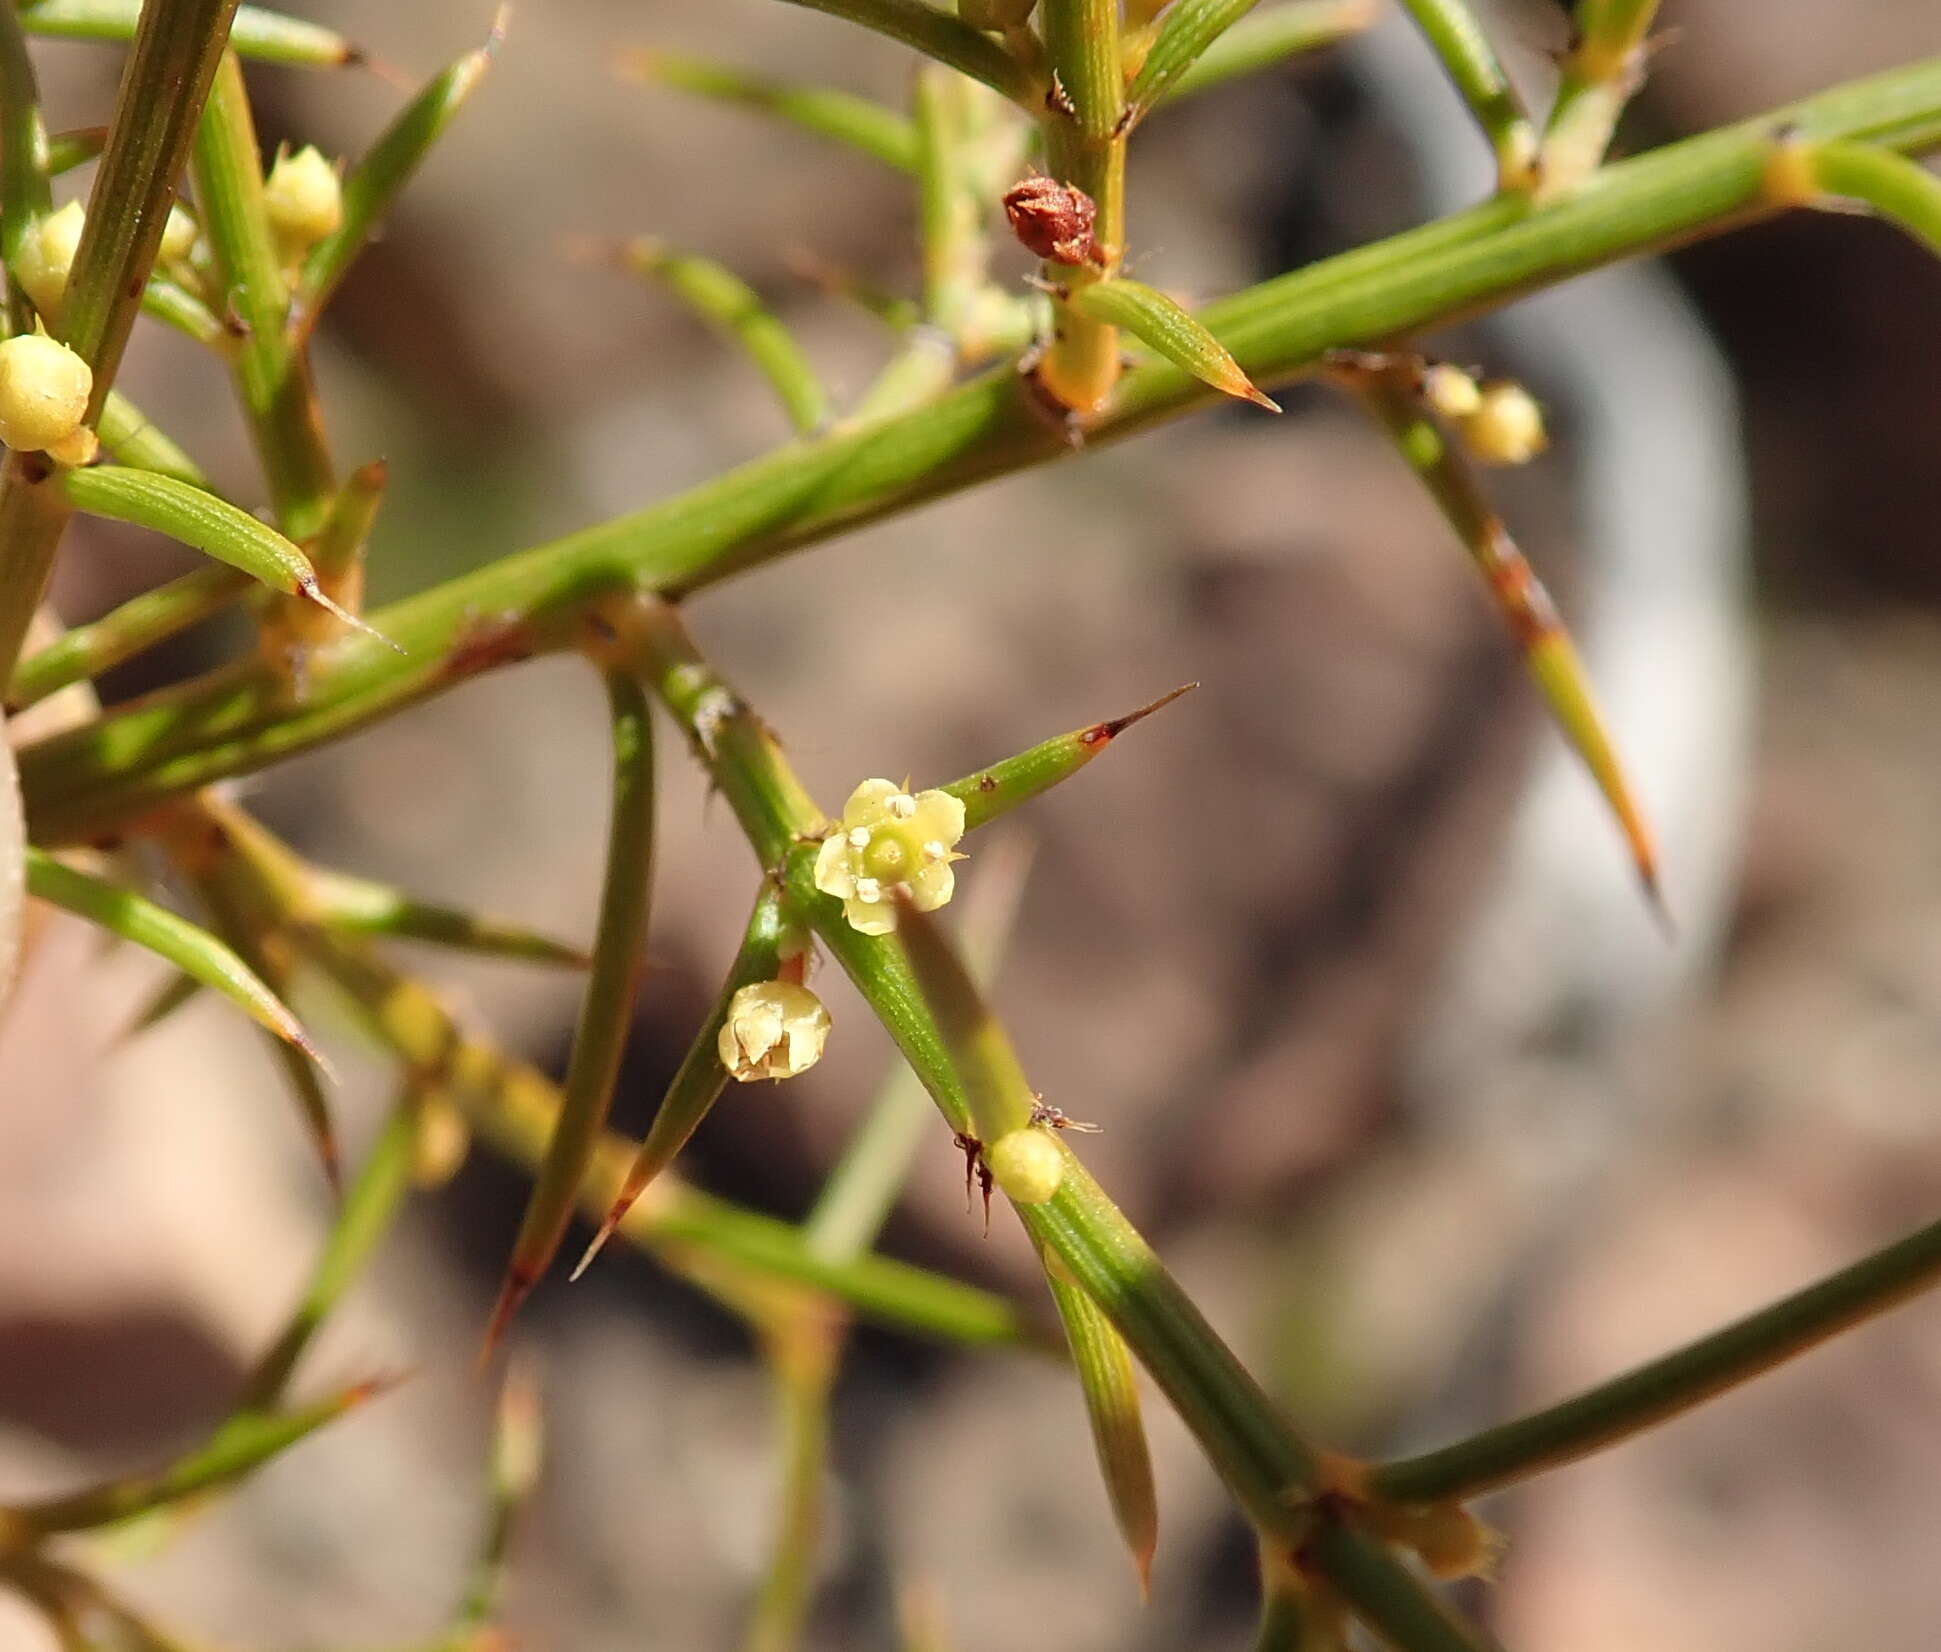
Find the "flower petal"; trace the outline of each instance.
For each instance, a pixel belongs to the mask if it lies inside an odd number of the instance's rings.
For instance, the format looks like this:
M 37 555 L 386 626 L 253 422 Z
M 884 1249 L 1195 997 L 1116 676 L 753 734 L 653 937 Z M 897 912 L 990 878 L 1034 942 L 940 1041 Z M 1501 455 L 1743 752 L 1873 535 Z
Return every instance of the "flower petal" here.
M 845 828 L 875 825 L 887 817 L 887 800 L 902 790 L 897 784 L 887 779 L 871 778 L 863 781 L 854 790 L 845 804 L 842 815 L 842 823 Z
M 913 903 L 918 910 L 927 912 L 947 904 L 954 892 L 954 873 L 949 861 L 927 865 L 908 883 Z
M 844 902 L 845 917 L 852 927 L 863 934 L 875 936 L 892 932 L 896 925 L 896 909 L 890 901 L 868 903 L 852 898 Z
M 921 828 L 918 835 L 925 840 L 935 839 L 950 847 L 961 839 L 965 830 L 965 806 L 961 799 L 939 789 L 930 789 L 916 795 L 918 811 L 912 824 Z
M 855 894 L 855 877 L 851 868 L 849 847 L 840 832 L 824 840 L 818 852 L 813 872 L 813 879 L 816 889 L 845 901 Z

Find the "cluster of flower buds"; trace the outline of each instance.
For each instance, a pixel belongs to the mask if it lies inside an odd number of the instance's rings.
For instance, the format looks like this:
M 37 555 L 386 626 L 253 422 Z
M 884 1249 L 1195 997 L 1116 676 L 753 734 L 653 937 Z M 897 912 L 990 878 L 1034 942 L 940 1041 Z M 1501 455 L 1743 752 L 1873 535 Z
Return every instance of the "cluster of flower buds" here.
M 1455 425 L 1469 451 L 1481 462 L 1494 465 L 1522 465 L 1544 451 L 1548 441 L 1541 409 L 1530 393 L 1514 380 L 1500 379 L 1478 382 L 1471 374 L 1448 363 L 1434 363 L 1425 369 L 1418 389 L 1425 407 Z
M 58 462 L 73 465 L 89 463 L 98 447 L 94 433 L 83 424 L 92 391 L 92 373 L 86 362 L 67 346 L 41 333 L 22 333 L 0 343 L 0 442 L 19 452 L 45 451 Z
M 847 800 L 838 825 L 823 842 L 813 870 L 816 888 L 843 901 L 846 920 L 861 933 L 880 936 L 896 928 L 895 890 L 904 888 L 918 911 L 931 911 L 948 902 L 954 890 L 953 862 L 965 858 L 954 850 L 965 829 L 965 809 L 960 799 L 937 789 L 914 794 L 886 779 L 872 778 L 861 783 Z

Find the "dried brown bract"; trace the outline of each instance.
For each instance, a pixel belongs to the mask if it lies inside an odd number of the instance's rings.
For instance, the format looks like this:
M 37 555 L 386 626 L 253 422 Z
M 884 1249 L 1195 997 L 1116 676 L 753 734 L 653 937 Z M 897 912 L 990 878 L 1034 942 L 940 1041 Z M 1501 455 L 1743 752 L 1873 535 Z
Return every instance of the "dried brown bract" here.
M 1082 190 L 1046 176 L 1032 175 L 1015 184 L 1003 197 L 1003 207 L 1014 234 L 1027 249 L 1045 260 L 1075 266 L 1105 267 L 1107 261 L 1095 237 L 1096 203 Z

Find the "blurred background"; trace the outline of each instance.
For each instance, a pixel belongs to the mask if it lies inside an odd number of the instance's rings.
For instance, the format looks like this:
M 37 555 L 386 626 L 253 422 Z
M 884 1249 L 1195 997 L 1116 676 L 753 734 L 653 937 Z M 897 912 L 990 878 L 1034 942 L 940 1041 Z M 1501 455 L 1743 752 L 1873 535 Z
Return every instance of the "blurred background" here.
M 1941 267 L 1879 223 L 1801 215 L 1537 299 L 1429 347 L 1526 378 L 1551 408 L 1552 453 L 1499 488 L 1510 522 L 1578 629 L 1663 837 L 1678 943 L 1651 928 L 1609 825 L 1540 718 L 1461 554 L 1382 442 L 1331 396 L 1296 391 L 1286 420 L 1221 412 L 937 506 L 709 593 L 691 609 L 696 635 L 774 723 L 825 804 L 875 772 L 932 783 L 1195 678 L 1205 686 L 1026 814 L 1036 864 L 998 996 L 1046 1098 L 1106 1127 L 1083 1151 L 1218 1324 L 1312 1433 L 1363 1452 L 1418 1446 L 1567 1391 L 1736 1314 L 1933 1215 L 1941 1068 L 1940 405 Z M 868 161 L 614 73 L 621 47 L 667 45 L 902 100 L 908 57 L 833 20 L 762 0 L 559 0 L 520 9 L 494 71 L 329 313 L 319 371 L 339 460 L 390 459 L 392 487 L 372 550 L 378 600 L 694 483 L 786 437 L 762 384 L 670 299 L 564 256 L 572 237 L 650 232 L 728 262 L 771 297 L 840 394 L 860 391 L 885 355 L 873 323 L 793 275 L 804 253 L 908 289 L 915 279 L 909 192 Z M 260 1044 L 227 1010 L 200 1004 L 133 1044 L 116 1037 L 154 977 L 54 925 L 0 1039 L 0 1501 L 146 1463 L 199 1437 L 288 1309 L 328 1215 L 313 1166 Z M 1527 1649 L 1931 1648 L 1941 1600 L 1931 1541 L 1941 1517 L 1941 1311 L 1921 1304 L 1695 1416 L 1495 1503 L 1512 1547 L 1477 1609 Z M 1074 1649 L 1244 1646 L 1253 1605 L 1251 1544 L 1181 1430 L 1152 1405 L 1163 1517 L 1153 1602 L 1143 1609 L 1111 1526 L 1070 1379 L 1033 1356 L 973 1356 L 865 1330 L 838 1391 L 831 1536 L 812 1646 L 893 1647 L 898 1596 L 928 1602 L 954 1645 Z M 473 1353 L 525 1183 L 482 1155 L 414 1213 L 306 1366 L 306 1393 L 383 1368 L 416 1372 L 401 1390 L 297 1451 L 152 1552 L 124 1540 L 109 1569 L 130 1595 L 201 1638 L 250 1647 L 403 1643 L 438 1628 L 475 1539 L 489 1395 Z M 737 1326 L 636 1256 L 614 1251 L 576 1288 L 549 1281 L 522 1324 L 545 1385 L 551 1456 L 516 1566 L 512 1626 L 534 1648 L 734 1645 L 767 1540 L 772 1475 L 766 1383 Z M 1417 40 L 1391 17 L 1366 40 L 1155 117 L 1134 146 L 1130 235 L 1141 278 L 1206 298 L 1477 197 L 1487 159 Z M 360 739 L 246 783 L 250 803 L 315 858 L 577 936 L 590 932 L 607 786 L 597 685 L 569 661 L 499 673 Z M 1937 48 L 1941 29 L 1923 0 L 1678 0 L 1626 143 L 1671 139 Z M 654 939 L 617 1122 L 638 1132 L 726 967 L 752 880 L 747 851 L 670 741 Z M 795 1216 L 888 1065 L 889 1045 L 830 971 L 836 1037 L 813 1075 L 728 1096 L 686 1158 L 701 1185 Z M 886 1241 L 896 1254 L 1024 1294 L 1035 1270 L 1008 1217 L 983 1238 L 940 1124 Z M 180 339 L 143 337 L 130 389 L 240 499 L 260 497 L 225 385 Z M 357 153 L 400 98 L 378 75 L 252 70 L 263 136 Z M 508 1043 L 557 1071 L 574 1012 L 570 978 L 425 956 L 422 969 Z M 490 18 L 482 0 L 317 2 L 309 11 L 416 79 L 477 43 Z M 158 540 L 91 529 L 69 539 L 59 603 L 78 620 L 179 570 Z M 48 44 L 40 56 L 53 125 L 105 120 L 119 60 L 111 50 Z M 1537 1 L 1489 7 L 1514 73 L 1541 103 L 1566 19 Z M 346 1133 L 367 1139 L 384 1085 L 346 1046 Z M 131 694 L 224 646 L 206 635 L 112 685 Z M 0 1601 L 0 1648 L 52 1644 Z

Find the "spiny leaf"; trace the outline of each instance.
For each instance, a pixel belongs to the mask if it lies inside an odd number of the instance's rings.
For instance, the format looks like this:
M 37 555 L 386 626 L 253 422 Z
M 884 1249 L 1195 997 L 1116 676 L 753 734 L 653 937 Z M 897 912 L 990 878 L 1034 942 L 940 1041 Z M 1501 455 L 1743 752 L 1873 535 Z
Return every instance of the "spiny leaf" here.
M 174 636 L 227 607 L 252 584 L 249 575 L 230 566 L 204 566 L 132 598 L 98 620 L 67 631 L 47 647 L 20 662 L 8 699 L 17 708 L 31 705 L 76 682 L 90 680 L 118 664 Z
M 110 1481 L 89 1490 L 12 1509 L 6 1516 L 23 1530 L 42 1535 L 91 1529 L 119 1522 L 237 1481 L 319 1429 L 387 1390 L 395 1379 L 360 1382 L 318 1403 L 276 1415 L 243 1410 L 222 1423 L 202 1446 L 154 1473 Z
M 400 112 L 343 180 L 343 216 L 338 228 L 309 251 L 297 280 L 296 299 L 306 330 L 329 301 L 341 279 L 486 72 L 505 33 L 508 8 L 499 9 L 484 44 L 437 74 Z
M 626 1038 L 647 925 L 654 838 L 654 782 L 652 728 L 645 686 L 629 671 L 614 669 L 606 673 L 612 731 L 614 779 L 605 875 L 592 960 L 555 1127 L 526 1208 L 486 1334 L 484 1352 L 488 1356 L 557 1251 L 599 1145 Z
M 1376 0 L 1294 0 L 1245 17 L 1216 38 L 1205 51 L 1174 79 L 1158 101 L 1168 104 L 1279 64 L 1296 55 L 1331 45 L 1368 28 L 1381 12 Z
M 1418 397 L 1426 365 L 1421 357 L 1342 351 L 1328 357 L 1333 375 L 1357 392 L 1438 505 L 1486 581 L 1488 591 L 1525 664 L 1566 737 L 1586 765 L 1623 831 L 1639 880 L 1661 921 L 1666 921 L 1654 835 L 1610 739 L 1581 662 L 1543 585 L 1509 534 L 1467 462 L 1424 409 Z
M 40 850 L 27 849 L 28 891 L 105 928 L 118 936 L 157 954 L 193 980 L 222 994 L 264 1028 L 321 1063 L 322 1058 L 291 1011 L 235 951 L 216 936 L 134 892 L 71 867 Z
M 1166 12 L 1127 96 L 1129 115 L 1135 121 L 1168 94 L 1169 90 L 1205 52 L 1212 42 L 1253 8 L 1258 0 L 1179 0 Z
M 964 803 L 966 832 L 973 831 L 1044 792 L 1086 766 L 1126 730 L 1191 691 L 1199 685 L 1188 682 L 1131 713 L 1064 733 L 939 788 Z
M 539 1481 L 544 1445 L 543 1409 L 536 1375 L 524 1363 L 513 1361 L 504 1378 L 495 1417 L 487 1471 L 487 1524 L 472 1578 L 458 1612 L 453 1638 L 458 1645 L 485 1645 L 491 1643 L 476 1639 L 493 1621 L 505 1591 L 507 1561 L 516 1527 Z
M 485 956 L 578 968 L 585 968 L 591 960 L 585 949 L 497 918 L 419 900 L 391 886 L 332 869 L 314 868 L 311 875 L 316 921 L 345 932 L 421 942 Z
M 1109 1501 L 1137 1572 L 1142 1597 L 1149 1597 L 1151 1564 L 1158 1533 L 1157 1497 L 1139 1393 L 1129 1350 L 1115 1327 L 1050 1250 L 1037 1248 L 1070 1348 Z
M 1022 105 L 1029 105 L 1040 90 L 1026 66 L 997 43 L 952 14 L 922 0 L 788 0 L 792 4 L 841 18 L 896 40 L 987 85 Z
M 238 866 L 225 838 L 212 853 L 207 847 L 216 833 L 205 820 L 183 823 L 172 840 L 179 862 L 216 929 L 250 969 L 280 992 L 287 989 L 289 968 L 274 914 L 261 911 L 237 881 Z M 332 1190 L 341 1193 L 341 1163 L 333 1111 L 316 1070 L 288 1045 L 273 1043 L 271 1053 L 281 1071 Z
M 230 47 L 247 58 L 299 66 L 322 67 L 349 66 L 363 61 L 363 53 L 335 31 L 251 5 L 237 7 L 229 36 Z M 141 8 L 141 0 L 17 0 L 22 24 L 31 33 L 62 38 L 125 42 L 133 37 Z
M 766 883 L 756 902 L 744 936 L 713 1009 L 700 1028 L 657 1109 L 647 1135 L 595 1235 L 570 1275 L 578 1280 L 610 1238 L 637 1199 L 678 1154 L 720 1096 L 730 1078 L 718 1054 L 718 1039 L 734 996 L 742 987 L 775 977 L 784 928 L 779 893 Z
M 953 1280 L 875 1255 L 834 1263 L 810 1251 L 796 1226 L 688 1188 L 669 1172 L 630 1209 L 619 1230 L 623 1237 L 680 1272 L 689 1253 L 706 1252 L 763 1275 L 814 1287 L 885 1323 L 968 1344 L 1014 1343 L 1028 1335 L 1013 1304 Z M 560 1105 L 558 1088 L 531 1066 L 459 1028 L 428 987 L 388 966 L 365 945 L 318 930 L 305 935 L 320 966 L 346 994 L 376 1037 L 414 1068 L 435 1074 L 494 1151 L 529 1167 L 540 1162 L 556 1129 Z M 580 1189 L 581 1209 L 594 1220 L 606 1213 L 638 1145 L 608 1131 L 601 1138 L 592 1171 Z
M 322 590 L 310 562 L 296 545 L 274 529 L 226 501 L 175 478 L 125 466 L 98 466 L 62 472 L 60 483 L 73 507 L 85 513 L 152 529 L 225 562 L 278 591 L 307 598 L 355 629 L 378 635 L 357 616 L 346 611 Z
M 637 278 L 662 284 L 692 310 L 738 346 L 773 387 L 796 431 L 807 435 L 829 421 L 829 396 L 788 329 L 746 282 L 718 262 L 674 249 L 651 237 L 636 237 L 621 244 L 617 250 L 619 265 Z
M 346 1190 L 303 1293 L 280 1335 L 258 1362 L 244 1386 L 240 1409 L 264 1413 L 278 1403 L 300 1359 L 326 1318 L 358 1276 L 392 1224 L 410 1186 L 415 1124 L 408 1096 L 394 1103 L 385 1125 Z
M 1278 414 L 1279 405 L 1257 389 L 1228 350 L 1192 315 L 1165 294 L 1140 282 L 1114 277 L 1079 287 L 1070 295 L 1073 307 L 1095 319 L 1125 329 L 1198 379 L 1228 395 L 1254 403 Z
M 784 120 L 804 131 L 846 145 L 905 173 L 916 170 L 917 140 L 911 120 L 874 101 L 832 89 L 790 83 L 703 58 L 651 48 L 634 48 L 621 55 L 621 73 L 636 81 L 656 83 L 722 102 L 746 106 Z

